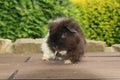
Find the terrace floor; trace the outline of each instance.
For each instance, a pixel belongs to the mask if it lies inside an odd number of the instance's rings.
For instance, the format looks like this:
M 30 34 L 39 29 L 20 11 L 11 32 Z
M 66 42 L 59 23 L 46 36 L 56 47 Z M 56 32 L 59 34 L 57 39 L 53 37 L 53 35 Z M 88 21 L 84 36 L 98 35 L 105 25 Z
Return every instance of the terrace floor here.
M 105 53 L 101 52 L 95 53 L 96 52 L 92 53 L 85 53 L 84 57 L 82 58 L 81 62 L 77 63 L 78 64 L 74 64 L 66 65 L 62 63 L 64 62 L 56 61 L 51 61 L 47 62 L 41 61 L 41 54 L 0 54 L 0 79 L 13 80 L 26 79 L 30 80 L 31 79 L 42 79 L 42 80 L 46 79 L 50 80 L 51 79 L 57 79 L 55 80 L 62 79 L 69 79 L 67 80 L 73 79 L 77 79 L 81 80 L 85 79 L 90 80 L 120 80 L 120 53 Z

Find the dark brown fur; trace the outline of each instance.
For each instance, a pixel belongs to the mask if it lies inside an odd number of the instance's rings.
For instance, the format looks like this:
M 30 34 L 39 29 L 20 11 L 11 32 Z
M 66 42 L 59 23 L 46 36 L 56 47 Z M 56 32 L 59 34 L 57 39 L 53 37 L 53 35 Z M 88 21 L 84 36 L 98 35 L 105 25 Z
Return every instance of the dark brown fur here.
M 83 33 L 79 26 L 73 19 L 69 18 L 64 18 L 59 21 L 54 21 L 49 24 L 49 33 L 48 42 L 47 40 L 48 45 L 53 52 L 57 51 L 61 51 L 65 50 L 67 51 L 67 55 L 65 55 L 65 60 L 70 59 L 73 63 L 79 61 L 81 56 L 84 54 L 85 47 L 86 41 L 85 41 Z M 64 38 L 60 37 L 64 34 L 66 36 L 65 38 L 63 37 Z

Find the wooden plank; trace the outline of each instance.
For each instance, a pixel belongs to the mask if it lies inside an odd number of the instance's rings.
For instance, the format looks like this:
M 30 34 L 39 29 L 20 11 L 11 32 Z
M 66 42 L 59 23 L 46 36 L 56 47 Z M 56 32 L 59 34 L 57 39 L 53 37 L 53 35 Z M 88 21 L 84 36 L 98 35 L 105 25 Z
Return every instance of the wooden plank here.
M 7 80 L 11 74 L 15 71 L 15 69 L 19 68 L 18 67 L 17 65 L 5 64 L 0 64 L 0 80 Z
M 118 62 L 119 64 L 120 60 L 120 57 L 84 57 L 83 56 L 82 61 L 89 62 Z
M 85 53 L 84 56 L 89 57 L 120 57 L 120 52 L 92 52 L 88 53 Z
M 0 55 L 0 63 L 3 64 L 8 64 L 6 63 L 11 64 L 24 63 L 30 56 L 31 55 L 27 55 L 19 54 L 20 55 L 16 54 L 10 54 L 12 55 L 7 54 L 5 55 Z
M 22 69 L 21 67 L 18 73 L 15 77 L 14 79 L 82 79 L 99 80 L 115 80 L 120 79 L 120 60 L 119 53 L 112 54 L 104 53 L 106 54 L 102 53 L 104 56 L 103 56 L 100 54 L 88 53 L 87 56 L 83 57 L 82 61 L 80 63 L 76 64 L 68 65 L 64 65 L 63 62 L 58 61 L 54 61 L 46 62 L 41 61 L 40 56 L 34 55 L 36 56 L 31 56 L 31 59 L 25 64 L 23 64 L 23 65 Z M 113 56 L 115 57 L 110 57 Z M 96 56 L 98 57 L 95 57 Z
M 9 77 L 15 79 L 81 79 L 98 80 L 120 80 L 120 53 L 102 53 L 98 52 L 100 53 L 86 53 L 84 57 L 82 59 L 80 63 L 68 65 L 63 64 L 63 62 L 59 61 L 53 61 L 47 62 L 41 61 L 41 54 L 16 54 L 0 55 L 0 79 L 9 79 Z M 17 73 L 14 71 L 18 70 Z
M 50 64 L 52 65 L 48 64 L 43 64 L 45 63 L 39 64 L 32 64 L 32 66 L 31 66 L 30 62 L 29 64 L 23 65 L 25 66 L 18 71 L 20 71 L 15 77 L 15 79 L 109 79 L 120 78 L 120 68 L 117 68 L 109 67 L 105 65 L 104 66 L 102 65 L 101 67 L 100 63 L 98 66 L 95 62 L 95 64 L 80 64 L 82 63 L 78 64 L 68 65 Z

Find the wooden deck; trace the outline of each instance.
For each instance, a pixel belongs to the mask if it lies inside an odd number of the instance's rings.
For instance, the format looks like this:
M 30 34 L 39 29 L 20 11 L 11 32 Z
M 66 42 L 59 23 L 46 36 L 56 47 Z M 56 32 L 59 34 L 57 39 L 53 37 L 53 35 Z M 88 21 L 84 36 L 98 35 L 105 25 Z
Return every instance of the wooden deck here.
M 82 79 L 91 80 L 120 80 L 120 53 L 102 53 L 98 52 L 100 53 L 86 53 L 84 57 L 83 57 L 81 62 L 76 64 L 67 65 L 63 64 L 63 62 L 56 61 L 45 62 L 41 61 L 41 54 L 0 54 L 0 80 L 7 79 L 5 80 L 10 80 L 29 79 L 27 80 L 34 79 L 49 79 L 47 80 L 53 79 L 57 79 L 55 80 L 62 79 L 69 79 L 67 80 L 74 79 L 79 79 L 84 80 Z

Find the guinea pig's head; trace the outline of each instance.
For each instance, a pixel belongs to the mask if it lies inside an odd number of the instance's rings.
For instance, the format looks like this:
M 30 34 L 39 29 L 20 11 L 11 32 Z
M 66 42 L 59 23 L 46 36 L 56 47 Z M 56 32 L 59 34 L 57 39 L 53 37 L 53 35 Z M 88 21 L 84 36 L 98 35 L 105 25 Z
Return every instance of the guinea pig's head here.
M 49 39 L 51 43 L 52 41 L 52 45 L 62 45 L 62 43 L 65 47 L 65 42 L 67 44 L 71 36 L 75 33 L 77 33 L 78 27 L 78 25 L 73 19 L 69 18 L 59 18 L 55 20 L 50 23 L 49 24 L 48 28 L 49 26 Z
M 59 18 L 55 20 L 50 23 L 48 27 L 49 27 L 49 31 L 50 35 L 54 35 L 55 37 L 55 34 L 57 38 L 57 36 L 63 38 L 64 38 L 68 35 L 66 34 L 76 33 L 77 31 L 76 26 L 75 28 L 76 23 L 73 19 L 69 18 Z

